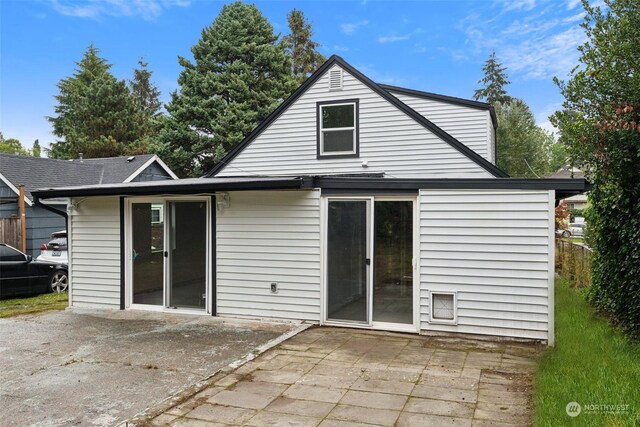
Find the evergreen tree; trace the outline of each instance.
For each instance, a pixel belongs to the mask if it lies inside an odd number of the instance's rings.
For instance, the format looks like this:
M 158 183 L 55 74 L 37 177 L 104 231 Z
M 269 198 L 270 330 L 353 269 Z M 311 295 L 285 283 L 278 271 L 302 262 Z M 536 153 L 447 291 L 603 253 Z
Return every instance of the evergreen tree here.
M 180 171 L 194 175 L 207 171 L 237 144 L 293 91 L 295 85 L 283 47 L 277 43 L 278 36 L 273 32 L 273 27 L 254 5 L 236 2 L 223 6 L 219 15 L 210 26 L 203 29 L 200 40 L 191 49 L 195 62 L 179 56 L 179 62 L 183 68 L 178 80 L 180 91 L 172 93 L 172 98 L 167 107 L 171 120 L 163 122 L 168 128 L 162 130 L 162 139 L 151 148 L 155 152 L 165 152 L 170 155 L 166 159 L 172 168 L 177 166 Z M 191 165 L 184 167 L 182 154 L 177 160 L 171 156 L 174 146 L 190 154 Z M 178 142 L 164 139 L 177 132 L 180 137 Z
M 141 58 L 138 62 L 139 67 L 134 69 L 133 79 L 129 83 L 133 102 L 136 109 L 146 114 L 148 117 L 155 118 L 159 115 L 162 104 L 160 100 L 160 92 L 156 85 L 150 80 L 153 72 L 148 69 L 148 63 Z
M 40 144 L 38 139 L 36 139 L 33 144 L 32 153 L 33 157 L 41 158 L 41 149 Z
M 134 69 L 133 79 L 129 81 L 132 101 L 137 117 L 138 134 L 135 142 L 126 149 L 126 154 L 142 154 L 147 152 L 150 144 L 157 138 L 159 130 L 159 117 L 161 114 L 160 110 L 162 106 L 160 99 L 160 92 L 156 85 L 151 81 L 152 73 L 148 68 L 148 64 L 142 58 L 138 62 L 139 67 Z
M 323 63 L 327 60 L 325 57 L 317 51 L 320 44 L 312 40 L 313 32 L 311 25 L 305 18 L 303 12 L 295 8 L 287 14 L 287 19 L 290 32 L 287 36 L 283 37 L 282 43 L 291 62 L 293 76 L 294 76 L 300 84 Z
M 503 67 L 497 60 L 495 52 L 492 52 L 482 68 L 485 76 L 477 82 L 485 87 L 475 90 L 473 97 L 476 100 L 484 101 L 493 105 L 499 103 L 506 104 L 512 99 L 508 96 L 504 87 L 510 84 L 506 74 L 506 67 Z
M 496 112 L 498 127 L 496 132 L 497 152 L 497 165 L 512 177 L 543 177 L 549 170 L 549 151 L 554 143 L 553 135 L 536 125 L 535 118 L 531 110 L 523 100 L 513 99 L 510 103 L 496 105 Z
M 60 158 L 75 158 L 82 152 L 86 158 L 95 157 L 116 156 L 125 153 L 128 145 L 136 140 L 138 133 L 137 118 L 129 90 L 124 81 L 116 79 L 110 72 L 111 65 L 98 55 L 99 51 L 92 43 L 83 55 L 73 75 L 60 81 L 57 86 L 60 93 L 55 97 L 58 103 L 55 108 L 56 116 L 47 118 L 53 124 L 53 133 L 62 140 L 54 143 L 49 155 Z

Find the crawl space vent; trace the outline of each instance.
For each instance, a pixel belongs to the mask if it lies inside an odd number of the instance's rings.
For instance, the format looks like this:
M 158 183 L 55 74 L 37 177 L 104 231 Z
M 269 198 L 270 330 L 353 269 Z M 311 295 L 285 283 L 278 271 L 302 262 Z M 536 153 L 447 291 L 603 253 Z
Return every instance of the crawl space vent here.
M 343 78 L 342 69 L 334 69 L 329 72 L 329 90 L 331 91 L 338 90 L 342 90 L 343 86 Z

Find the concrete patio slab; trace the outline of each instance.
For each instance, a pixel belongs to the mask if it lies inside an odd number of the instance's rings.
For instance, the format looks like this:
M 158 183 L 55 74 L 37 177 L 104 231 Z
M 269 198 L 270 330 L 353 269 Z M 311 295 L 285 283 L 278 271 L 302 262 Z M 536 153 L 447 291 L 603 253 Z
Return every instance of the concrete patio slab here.
M 167 314 L 155 312 L 75 309 L 65 311 L 0 319 L 0 413 L 0 424 L 9 426 L 30 425 L 115 425 L 150 406 L 154 406 L 176 392 L 199 381 L 269 341 L 298 326 L 294 324 L 222 319 L 209 316 Z M 188 403 L 181 408 L 173 408 L 172 413 L 162 419 L 167 421 L 190 412 L 196 415 L 205 410 Z M 287 387 L 282 385 L 263 399 L 265 407 Z M 207 389 L 208 398 L 226 389 L 222 387 Z M 218 418 L 222 412 L 207 412 L 204 418 Z M 223 406 L 219 411 L 238 412 L 233 407 Z
M 535 344 L 502 341 L 498 342 L 457 338 L 433 337 L 339 328 L 317 327 L 304 331 L 239 368 L 231 375 L 222 376 L 209 388 L 149 422 L 154 426 L 205 425 L 286 425 L 343 427 L 375 425 L 402 426 L 502 426 L 509 423 L 531 425 L 531 392 L 532 372 L 543 347 Z M 223 407 L 235 409 L 242 412 L 223 412 Z

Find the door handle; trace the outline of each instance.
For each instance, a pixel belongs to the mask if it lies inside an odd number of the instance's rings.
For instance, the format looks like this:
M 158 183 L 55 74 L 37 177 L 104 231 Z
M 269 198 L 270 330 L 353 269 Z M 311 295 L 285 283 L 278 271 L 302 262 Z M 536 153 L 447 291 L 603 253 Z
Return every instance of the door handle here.
M 367 266 L 368 264 L 368 267 L 371 263 L 371 262 L 370 258 L 366 258 L 365 262 Z

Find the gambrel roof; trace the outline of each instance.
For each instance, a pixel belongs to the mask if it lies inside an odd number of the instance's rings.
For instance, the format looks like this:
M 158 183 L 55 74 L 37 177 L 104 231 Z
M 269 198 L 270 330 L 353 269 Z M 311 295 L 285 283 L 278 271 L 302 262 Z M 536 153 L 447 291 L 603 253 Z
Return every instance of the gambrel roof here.
M 407 91 L 407 89 L 378 85 L 337 55 L 333 55 L 317 70 L 288 98 L 262 122 L 240 143 L 232 150 L 215 166 L 204 176 L 209 177 L 215 176 L 259 136 L 319 79 L 333 66 L 337 65 L 346 71 L 378 95 L 390 103 L 407 116 L 442 140 L 493 176 L 501 178 L 509 177 L 506 173 L 425 117 L 394 96 L 390 91 Z M 491 111 L 491 107 L 487 104 L 471 101 L 466 103 L 473 103 L 474 108 L 482 108 Z M 441 101 L 456 103 L 462 102 L 459 98 L 447 97 L 439 95 Z M 419 96 L 436 95 L 424 92 L 413 91 L 413 95 Z

